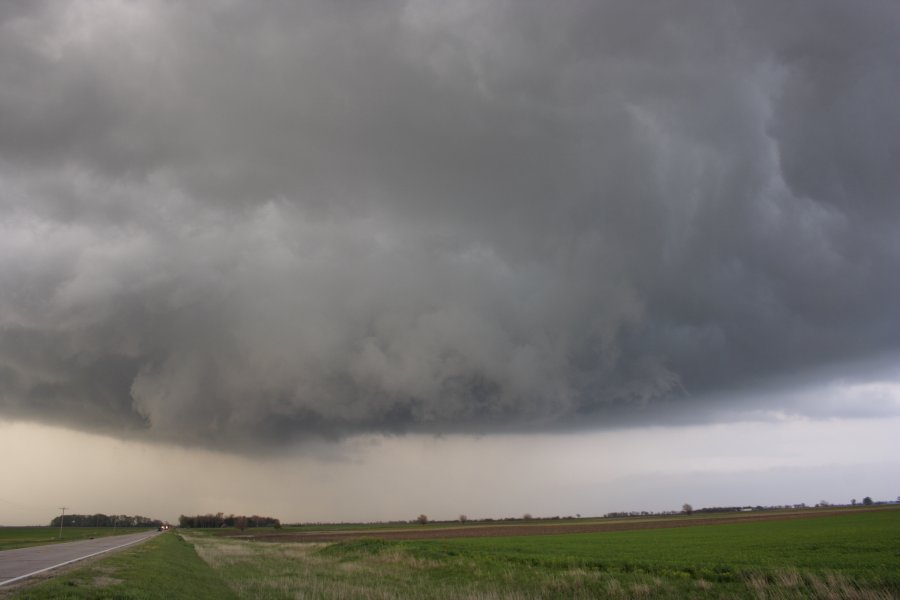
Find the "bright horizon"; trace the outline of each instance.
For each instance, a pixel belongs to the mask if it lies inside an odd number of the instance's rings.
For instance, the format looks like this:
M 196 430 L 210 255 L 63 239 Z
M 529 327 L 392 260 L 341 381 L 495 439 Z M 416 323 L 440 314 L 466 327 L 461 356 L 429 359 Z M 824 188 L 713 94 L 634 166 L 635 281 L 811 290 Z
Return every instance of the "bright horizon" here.
M 900 468 L 900 440 L 895 439 L 900 417 L 841 421 L 790 420 L 671 428 L 660 427 L 601 433 L 493 437 L 447 436 L 362 437 L 346 441 L 340 448 L 330 447 L 263 460 L 201 450 L 125 441 L 41 425 L 0 422 L 0 457 L 14 457 L 29 440 L 33 444 L 28 462 L 0 458 L 0 467 L 18 486 L 5 488 L 0 500 L 0 525 L 43 525 L 59 514 L 58 506 L 68 506 L 67 513 L 136 514 L 176 522 L 180 514 L 230 513 L 271 515 L 285 522 L 352 522 L 414 520 L 421 512 L 436 520 L 452 520 L 465 513 L 470 519 L 531 516 L 601 516 L 609 511 L 678 511 L 685 502 L 695 507 L 834 503 L 843 504 L 869 496 L 878 501 L 895 501 L 896 474 Z M 833 439 L 855 439 L 864 434 L 866 445 L 835 445 Z M 770 442 L 769 448 L 756 447 L 763 434 Z M 651 446 L 643 441 L 650 435 L 658 442 Z

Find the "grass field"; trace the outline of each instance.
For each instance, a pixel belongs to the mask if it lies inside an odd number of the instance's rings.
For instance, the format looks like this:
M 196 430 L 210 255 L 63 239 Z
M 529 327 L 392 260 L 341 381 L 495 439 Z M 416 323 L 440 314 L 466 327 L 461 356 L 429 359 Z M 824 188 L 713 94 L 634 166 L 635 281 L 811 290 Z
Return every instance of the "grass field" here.
M 709 598 L 886 600 L 900 597 L 900 509 L 861 511 L 786 520 L 749 520 L 740 523 L 700 524 L 685 527 L 516 537 L 499 536 L 390 541 L 370 538 L 331 543 L 270 543 L 223 537 L 214 532 L 190 531 L 166 535 L 13 596 L 31 600 L 54 598 L 242 598 L 265 599 L 327 598 L 519 599 L 534 598 Z
M 900 596 L 900 510 L 850 513 L 818 518 L 552 536 L 467 538 L 440 540 L 394 541 L 363 539 L 331 544 L 258 543 L 200 534 L 188 535 L 199 554 L 241 598 L 497 598 L 807 598 L 886 599 Z
M 151 540 L 97 562 L 30 587 L 13 591 L 9 597 L 23 600 L 98 599 L 158 600 L 194 599 L 201 600 L 229 600 L 236 597 L 214 571 L 199 559 L 192 546 L 173 533 L 158 535 Z M 0 588 L 1 598 L 4 588 Z
M 59 527 L 0 527 L 0 550 L 4 550 L 55 543 L 73 541 L 115 535 L 121 535 L 143 531 L 141 528 L 93 528 L 71 527 L 63 528 L 61 540 L 59 536 L 60 532 Z

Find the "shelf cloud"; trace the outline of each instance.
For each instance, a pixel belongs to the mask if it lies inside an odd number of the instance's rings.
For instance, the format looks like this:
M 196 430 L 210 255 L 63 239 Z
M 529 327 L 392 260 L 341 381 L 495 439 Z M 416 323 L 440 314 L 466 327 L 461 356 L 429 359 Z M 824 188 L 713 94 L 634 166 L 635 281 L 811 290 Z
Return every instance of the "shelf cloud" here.
M 71 1 L 7 3 L 0 7 L 0 415 L 156 440 L 253 452 L 307 439 L 366 433 L 482 433 L 544 431 L 703 418 L 722 404 L 754 401 L 731 392 L 831 376 L 852 378 L 855 366 L 900 352 L 900 71 L 900 5 L 893 1 L 707 2 L 454 2 L 371 0 L 360 2 L 117 2 Z M 801 405 L 818 415 L 849 410 L 804 399 Z

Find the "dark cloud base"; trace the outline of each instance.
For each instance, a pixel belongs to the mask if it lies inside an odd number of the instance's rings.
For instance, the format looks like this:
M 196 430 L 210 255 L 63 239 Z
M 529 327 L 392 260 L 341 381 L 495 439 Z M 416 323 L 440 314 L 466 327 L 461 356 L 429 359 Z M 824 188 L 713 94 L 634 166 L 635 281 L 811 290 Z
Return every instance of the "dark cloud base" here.
M 0 414 L 175 442 L 246 450 L 364 432 L 492 433 L 703 420 L 740 395 L 728 392 L 841 373 L 900 349 L 900 202 L 900 138 L 899 9 L 895 2 L 689 3 L 570 2 L 563 7 L 534 2 L 471 6 L 412 0 L 405 2 L 259 4 L 34 2 L 0 8 Z

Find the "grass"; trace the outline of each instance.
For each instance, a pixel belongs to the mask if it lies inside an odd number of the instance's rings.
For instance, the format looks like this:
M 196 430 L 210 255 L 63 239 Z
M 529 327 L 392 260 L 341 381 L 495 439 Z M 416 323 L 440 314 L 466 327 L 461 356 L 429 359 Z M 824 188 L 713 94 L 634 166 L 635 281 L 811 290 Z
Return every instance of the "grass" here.
M 188 538 L 202 557 L 240 597 L 267 599 L 310 598 L 476 598 L 509 599 L 532 598 L 797 598 L 886 599 L 900 596 L 900 509 L 785 521 L 766 521 L 681 528 L 549 536 L 476 538 L 391 542 L 371 538 L 334 544 L 266 544 L 193 533 Z
M 661 569 L 684 568 L 694 571 L 727 567 L 733 571 L 757 568 L 774 568 L 788 564 L 801 569 L 845 571 L 856 577 L 866 577 L 872 573 L 900 572 L 900 509 L 797 520 L 765 521 L 680 528 L 518 538 L 467 538 L 450 540 L 405 542 L 404 547 L 418 556 L 433 558 L 463 554 L 484 559 L 501 556 L 506 560 L 538 565 L 656 571 Z
M 167 533 L 79 569 L 64 574 L 34 586 L 15 592 L 12 597 L 24 600 L 81 600 L 85 599 L 148 600 L 170 600 L 182 598 L 220 600 L 228 600 L 236 597 L 215 572 L 200 559 L 192 546 L 173 533 Z
M 249 598 L 259 599 L 336 598 L 387 599 L 391 598 L 519 600 L 529 598 L 701 598 L 886 600 L 900 597 L 900 510 L 849 512 L 843 515 L 779 521 L 761 521 L 688 527 L 545 536 L 493 537 L 399 541 L 362 539 L 331 544 L 268 543 L 220 537 L 213 532 L 189 531 L 181 537 L 171 533 L 18 593 L 15 598 L 42 600 L 50 598 L 94 599 Z
M 106 527 L 102 528 L 68 527 L 63 528 L 62 539 L 59 538 L 60 532 L 59 527 L 36 527 L 0 527 L 0 550 L 4 550 L 87 539 L 117 535 L 121 535 L 145 531 L 145 528 L 118 528 Z

